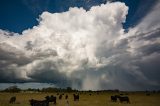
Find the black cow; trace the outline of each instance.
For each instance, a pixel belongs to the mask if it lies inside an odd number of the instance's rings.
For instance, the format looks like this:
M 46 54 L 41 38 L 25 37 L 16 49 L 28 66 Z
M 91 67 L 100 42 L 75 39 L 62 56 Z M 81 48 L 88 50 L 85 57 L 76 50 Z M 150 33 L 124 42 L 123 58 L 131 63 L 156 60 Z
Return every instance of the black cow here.
M 65 99 L 68 99 L 68 95 L 66 93 Z
M 59 95 L 59 99 L 61 100 L 62 99 L 62 95 L 63 94 Z
M 36 100 L 32 99 L 30 100 L 29 101 L 31 106 L 49 106 L 49 101 L 45 100 Z
M 50 95 L 52 96 L 47 96 L 45 97 L 48 102 L 54 102 L 55 105 L 56 103 L 56 96 Z
M 120 96 L 118 97 L 120 102 L 122 103 L 123 102 L 130 103 L 129 97 L 127 96 Z
M 121 96 L 117 95 L 113 95 L 115 96 L 111 96 L 111 101 L 113 102 L 117 102 L 117 99 Z
M 79 101 L 79 94 L 75 95 L 77 94 L 73 94 L 74 98 L 74 101 Z
M 113 102 L 117 102 L 117 97 L 115 96 L 111 96 L 111 101 Z
M 15 103 L 16 99 L 16 97 L 14 95 L 12 98 L 11 96 L 9 103 L 13 103 L 11 104 Z

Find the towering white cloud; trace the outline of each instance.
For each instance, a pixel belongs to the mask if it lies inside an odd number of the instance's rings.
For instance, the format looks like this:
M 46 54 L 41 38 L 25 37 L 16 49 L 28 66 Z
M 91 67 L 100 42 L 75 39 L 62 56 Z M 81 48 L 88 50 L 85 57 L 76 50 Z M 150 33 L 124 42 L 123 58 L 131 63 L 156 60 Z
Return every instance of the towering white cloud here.
M 49 82 L 53 83 L 57 86 L 61 87 L 70 86 L 80 89 L 112 89 L 114 88 L 130 90 L 135 89 L 143 89 L 149 86 L 154 87 L 159 87 L 160 79 L 153 79 L 149 80 L 147 75 L 143 73 L 145 73 L 144 68 L 147 62 L 157 60 L 154 56 L 159 57 L 159 51 L 158 53 L 153 50 L 148 50 L 149 46 L 152 49 L 154 45 L 159 44 L 159 39 L 157 36 L 152 43 L 149 43 L 150 39 L 146 40 L 145 38 L 146 34 L 136 35 L 139 37 L 132 37 L 137 34 L 135 29 L 130 29 L 130 31 L 126 34 L 121 24 L 125 21 L 128 10 L 128 7 L 124 3 L 117 2 L 111 3 L 103 4 L 99 6 L 92 7 L 88 12 L 82 8 L 70 8 L 69 11 L 61 13 L 55 13 L 43 12 L 39 19 L 39 25 L 27 30 L 23 31 L 22 35 L 20 35 L 0 30 L 0 82 Z M 150 55 L 144 55 L 148 52 L 151 51 Z M 141 86 L 134 86 L 138 83 Z M 140 44 L 141 46 L 137 45 Z

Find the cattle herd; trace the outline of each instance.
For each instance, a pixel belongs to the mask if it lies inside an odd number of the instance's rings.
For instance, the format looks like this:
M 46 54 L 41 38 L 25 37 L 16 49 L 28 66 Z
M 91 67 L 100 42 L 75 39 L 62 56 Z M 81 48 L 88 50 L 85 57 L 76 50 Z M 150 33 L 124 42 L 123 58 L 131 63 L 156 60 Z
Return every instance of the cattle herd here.
M 29 100 L 30 106 L 49 106 L 49 104 L 50 102 L 54 104 L 55 106 L 57 102 L 56 103 L 57 97 L 52 95 L 51 96 L 47 96 L 43 99 L 45 100 L 39 100 L 31 99 Z M 114 102 L 115 102 L 119 101 L 120 103 L 127 102 L 125 103 L 130 103 L 129 97 L 128 96 L 118 95 L 112 95 L 111 97 L 111 101 Z M 73 100 L 75 101 L 79 101 L 79 94 L 73 94 Z M 10 98 L 9 103 L 13 104 L 13 102 L 14 104 L 16 100 L 16 96 L 14 96 Z M 57 94 L 59 99 L 60 100 L 61 100 L 64 94 L 59 94 L 61 95 Z M 67 94 L 63 97 L 67 100 L 67 104 L 69 104 L 68 100 L 66 99 L 68 99 L 68 95 Z M 90 94 L 89 94 L 90 96 L 92 95 Z

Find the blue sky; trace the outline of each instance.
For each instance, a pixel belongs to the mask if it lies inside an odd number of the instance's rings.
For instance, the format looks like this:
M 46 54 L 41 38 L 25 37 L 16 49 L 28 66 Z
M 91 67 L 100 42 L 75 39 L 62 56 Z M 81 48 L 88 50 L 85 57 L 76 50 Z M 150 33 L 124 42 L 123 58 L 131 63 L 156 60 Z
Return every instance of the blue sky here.
M 15 0 L 1 0 L 0 3 L 0 12 L 1 16 L 0 21 L 0 29 L 7 30 L 12 31 L 10 32 L 22 33 L 23 30 L 30 28 L 37 25 L 38 23 L 38 21 L 37 20 L 42 13 L 42 12 L 47 11 L 53 13 L 60 13 L 66 11 L 71 7 L 82 7 L 87 10 L 91 8 L 90 7 L 104 3 L 106 3 L 106 0 L 62 0 Z M 129 11 L 127 17 L 125 25 L 124 23 L 124 28 L 126 29 L 133 26 L 134 25 L 140 21 L 147 13 L 152 7 L 156 1 L 156 0 L 153 1 L 149 0 L 144 0 L 146 1 L 140 0 L 114 0 L 124 2 L 128 7 L 129 5 Z
M 159 77 L 160 73 L 159 68 L 160 70 L 160 41 L 159 43 L 160 35 L 160 1 L 158 0 L 81 0 L 0 0 L 0 88 L 5 88 L 11 85 L 17 85 L 22 88 L 32 87 L 35 88 L 46 87 L 51 86 L 64 88 L 69 86 L 76 89 L 85 90 L 115 89 L 126 90 L 160 90 L 160 79 Z

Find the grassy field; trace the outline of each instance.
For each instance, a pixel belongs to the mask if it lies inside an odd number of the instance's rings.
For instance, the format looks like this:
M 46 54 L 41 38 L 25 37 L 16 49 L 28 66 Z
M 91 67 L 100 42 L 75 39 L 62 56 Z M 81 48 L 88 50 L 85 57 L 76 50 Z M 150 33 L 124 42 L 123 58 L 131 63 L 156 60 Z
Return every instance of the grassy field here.
M 96 94 L 98 93 L 92 93 L 86 92 L 88 93 L 80 93 L 80 100 L 78 101 L 73 101 L 73 93 L 66 93 L 63 95 L 68 94 L 69 98 L 68 97 L 69 105 L 70 106 L 160 106 L 160 94 L 156 93 L 149 95 L 151 96 L 146 96 L 146 94 L 144 93 L 128 93 L 128 95 L 127 95 L 130 99 L 131 104 L 124 103 L 120 103 L 119 101 L 115 103 L 116 102 L 111 102 L 110 97 L 112 95 L 119 94 L 117 93 L 107 93 L 109 92 L 102 93 Z M 29 101 L 27 100 L 34 98 L 32 99 L 43 100 L 45 96 L 50 95 L 54 95 L 58 97 L 57 93 L 0 93 L 0 106 L 30 106 Z M 56 106 L 66 106 L 66 101 L 63 96 L 62 100 L 59 100 L 57 97 L 57 102 Z M 16 96 L 17 99 L 15 104 L 8 104 L 10 97 L 15 96 Z M 55 106 L 51 102 L 50 106 Z

